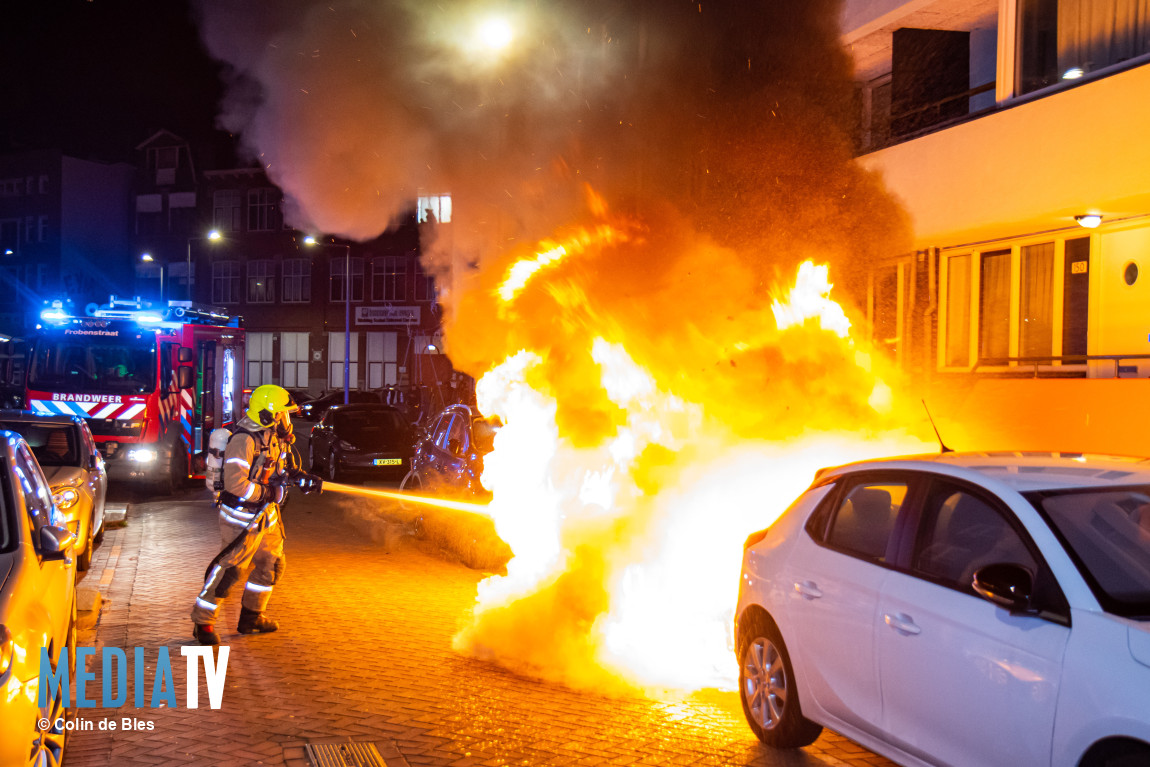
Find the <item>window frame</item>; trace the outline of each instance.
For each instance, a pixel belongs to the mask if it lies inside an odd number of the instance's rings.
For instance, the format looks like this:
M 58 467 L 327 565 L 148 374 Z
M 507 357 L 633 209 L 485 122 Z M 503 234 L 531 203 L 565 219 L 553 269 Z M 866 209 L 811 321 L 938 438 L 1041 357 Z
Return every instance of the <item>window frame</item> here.
M 311 260 L 304 258 L 292 258 L 281 261 L 281 303 L 304 304 L 311 303 L 311 285 L 312 271 Z
M 242 286 L 242 271 L 239 260 L 225 260 L 212 261 L 212 284 L 211 295 L 213 304 L 239 304 L 243 295 Z M 225 275 L 217 272 L 225 265 L 234 268 L 234 273 Z M 216 291 L 221 283 L 228 286 L 227 294 Z M 231 300 L 226 299 L 231 296 Z
M 807 521 L 806 532 L 818 546 L 857 560 L 895 571 L 908 572 L 907 564 L 912 542 L 910 523 L 918 517 L 915 511 L 921 502 L 926 482 L 926 472 L 919 470 L 893 469 L 875 469 L 843 473 L 827 480 L 835 483 L 835 488 L 823 499 Z M 885 561 L 880 561 L 862 555 L 858 552 L 831 544 L 828 539 L 831 526 L 849 489 L 865 484 L 880 484 L 907 484 L 907 491 L 894 522 L 890 535 L 894 543 L 895 556 Z M 888 539 L 887 551 L 892 550 Z
M 247 304 L 271 304 L 275 302 L 276 265 L 274 259 L 253 259 L 246 262 L 245 268 L 246 274 L 246 283 L 245 298 Z M 264 274 L 253 274 L 253 267 L 258 267 L 264 270 Z M 262 291 L 256 289 L 259 279 L 263 280 Z

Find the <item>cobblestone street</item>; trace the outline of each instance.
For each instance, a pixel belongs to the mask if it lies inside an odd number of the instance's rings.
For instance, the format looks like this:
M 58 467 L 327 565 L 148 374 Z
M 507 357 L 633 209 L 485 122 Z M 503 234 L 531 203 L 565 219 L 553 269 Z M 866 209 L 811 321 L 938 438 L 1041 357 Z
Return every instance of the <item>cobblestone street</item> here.
M 891 764 L 831 733 L 801 752 L 779 755 L 760 746 L 745 724 L 733 693 L 715 700 L 667 702 L 603 697 L 528 678 L 452 651 L 451 637 L 472 606 L 481 573 L 429 554 L 413 544 L 394 547 L 390 554 L 346 522 L 335 498 L 294 498 L 285 510 L 288 567 L 268 611 L 281 624 L 278 634 L 246 636 L 237 634 L 238 594 L 228 601 L 219 629 L 231 652 L 222 709 L 211 711 L 201 675 L 199 710 L 185 708 L 185 661 L 178 648 L 192 643 L 188 613 L 206 564 L 219 548 L 215 513 L 201 493 L 192 492 L 171 501 L 132 505 L 126 527 L 109 531 L 85 579 L 89 586 L 98 583 L 105 600 L 98 626 L 80 637 L 80 645 L 146 647 L 148 697 L 158 647 L 170 648 L 178 708 L 134 709 L 82 709 L 76 715 L 85 720 L 133 717 L 154 722 L 152 731 L 75 731 L 68 745 L 68 767 L 189 763 L 215 766 L 264 764 L 308 765 L 304 744 L 373 741 L 389 765 L 844 765 Z M 99 679 L 98 656 L 88 665 Z

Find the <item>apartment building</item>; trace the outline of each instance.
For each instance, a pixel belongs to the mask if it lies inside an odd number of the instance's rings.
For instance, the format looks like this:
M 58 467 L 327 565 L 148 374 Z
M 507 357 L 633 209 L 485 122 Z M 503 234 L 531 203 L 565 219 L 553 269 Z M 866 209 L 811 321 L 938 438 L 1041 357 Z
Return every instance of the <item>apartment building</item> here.
M 284 220 L 282 193 L 259 167 L 198 168 L 195 148 L 179 137 L 162 130 L 141 144 L 135 208 L 136 275 L 139 295 L 156 301 L 185 300 L 216 306 L 244 318 L 247 340 L 246 387 L 270 383 L 312 392 L 343 388 L 346 367 L 350 389 L 445 385 L 453 372 L 441 349 L 439 311 L 434 278 L 423 271 L 418 257 L 421 226 L 450 226 L 450 198 L 446 194 L 414 201 L 406 219 L 371 242 L 356 243 L 294 229 Z
M 1150 418 L 1150 332 L 1150 147 L 1144 127 L 1150 119 L 1150 4 L 1138 0 L 846 0 L 842 18 L 842 39 L 854 57 L 862 117 L 858 142 L 860 163 L 878 172 L 914 222 L 914 250 L 873 266 L 867 305 L 876 341 L 888 348 L 955 420 L 1001 421 L 971 441 L 987 448 L 1014 438 L 1031 447 L 1147 451 L 1128 426 Z

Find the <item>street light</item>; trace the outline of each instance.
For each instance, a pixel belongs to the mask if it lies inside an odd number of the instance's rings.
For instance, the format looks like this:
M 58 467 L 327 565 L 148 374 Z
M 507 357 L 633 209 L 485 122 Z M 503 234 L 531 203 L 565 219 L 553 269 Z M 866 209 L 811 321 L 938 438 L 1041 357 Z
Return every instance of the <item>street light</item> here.
M 213 229 L 205 236 L 196 236 L 188 238 L 187 243 L 187 260 L 186 265 L 187 271 L 185 275 L 187 290 L 187 300 L 191 303 L 192 297 L 192 285 L 191 264 L 192 242 L 199 240 L 219 241 L 222 237 L 221 233 L 217 230 Z
M 341 247 L 345 248 L 345 328 L 344 361 L 344 404 L 349 404 L 350 347 L 350 296 L 351 290 L 350 267 L 350 244 L 341 245 L 334 243 L 328 244 L 319 242 L 314 236 L 309 235 L 304 238 L 304 245 L 326 247 L 330 246 Z
M 158 264 L 160 271 L 159 298 L 160 305 L 163 306 L 164 296 L 164 280 L 165 264 Z M 142 262 L 149 263 L 155 262 L 154 257 L 149 253 L 145 252 L 140 257 Z

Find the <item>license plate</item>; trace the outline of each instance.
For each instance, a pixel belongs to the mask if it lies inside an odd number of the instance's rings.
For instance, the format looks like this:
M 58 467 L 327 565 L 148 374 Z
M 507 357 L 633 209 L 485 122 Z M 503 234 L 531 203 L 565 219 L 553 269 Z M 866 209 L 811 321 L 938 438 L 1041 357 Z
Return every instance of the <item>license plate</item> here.
M 373 465 L 379 466 L 402 465 L 402 458 L 378 458 L 373 460 Z

